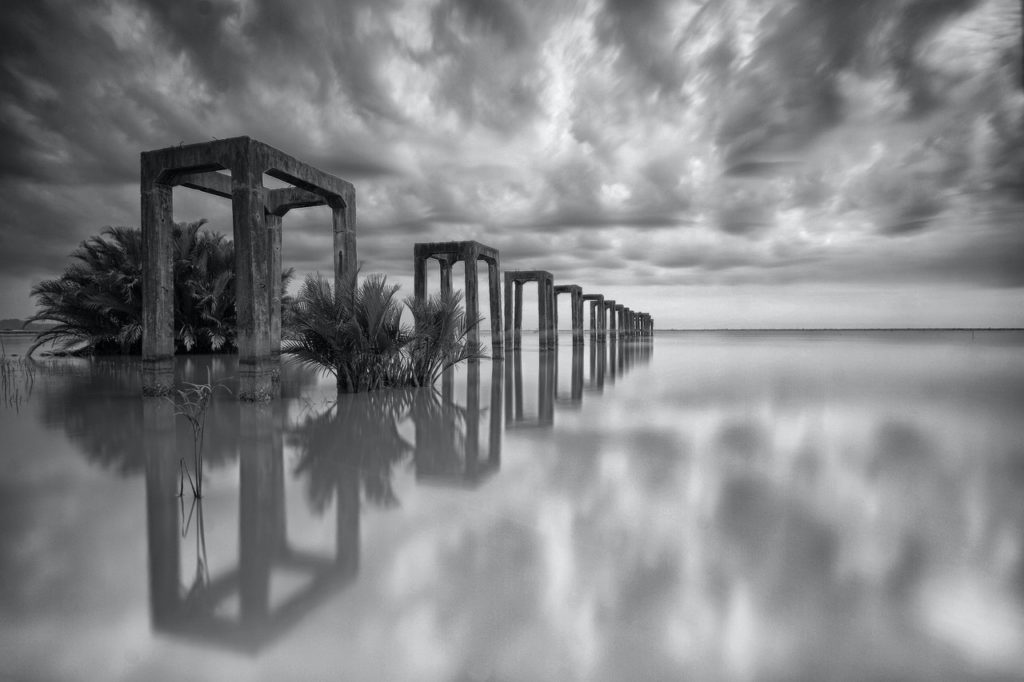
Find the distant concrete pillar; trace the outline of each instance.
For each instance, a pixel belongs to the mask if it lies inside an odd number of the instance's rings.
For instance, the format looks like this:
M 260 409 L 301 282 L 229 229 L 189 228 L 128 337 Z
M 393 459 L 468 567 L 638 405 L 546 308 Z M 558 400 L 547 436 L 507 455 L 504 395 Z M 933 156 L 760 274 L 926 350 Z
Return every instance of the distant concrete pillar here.
M 604 302 L 604 308 L 606 311 L 608 318 L 608 333 L 610 338 L 614 338 L 619 335 L 621 326 L 618 322 L 616 316 L 616 302 L 612 299 L 606 299 Z
M 172 186 L 157 181 L 158 168 L 152 167 L 143 155 L 141 186 L 141 194 L 143 257 L 143 325 L 142 356 L 143 394 L 147 396 L 167 396 L 173 388 L 174 315 Z
M 465 279 L 465 313 L 472 326 L 469 331 L 468 340 L 479 344 L 479 327 L 478 260 L 484 260 L 488 265 L 488 292 L 490 299 L 490 313 L 492 357 L 500 361 L 502 357 L 503 342 L 501 330 L 501 312 L 500 283 L 498 279 L 499 255 L 497 250 L 474 241 L 419 243 L 414 245 L 414 294 L 417 300 L 424 300 L 426 296 L 426 280 L 425 261 L 432 257 L 440 263 L 440 284 L 442 295 L 450 295 L 452 291 L 452 267 L 455 262 L 462 261 L 464 265 Z
M 281 284 L 282 272 L 281 250 L 282 244 L 282 216 L 267 213 L 265 217 L 267 233 L 269 262 L 268 266 L 269 274 L 268 279 L 270 334 L 270 354 L 272 359 L 276 359 L 280 356 L 281 344 L 282 288 Z
M 605 333 L 607 326 L 604 303 L 605 299 L 602 294 L 587 294 L 581 296 L 581 303 L 586 302 L 590 302 L 591 320 L 591 328 L 592 338 L 594 338 L 600 343 L 605 342 Z
M 582 288 L 578 285 L 568 284 L 570 285 L 559 285 L 554 287 L 554 308 L 556 312 L 555 319 L 555 324 L 556 332 L 558 327 L 557 312 L 557 296 L 566 292 L 570 295 L 570 299 L 572 327 L 572 340 L 573 344 L 583 344 L 583 311 Z
M 426 259 L 420 257 L 414 246 L 414 298 L 418 301 L 423 301 L 426 297 Z
M 469 330 L 468 339 L 469 343 L 475 345 L 479 344 L 479 314 L 478 291 L 477 264 L 476 254 L 470 254 L 463 259 L 465 286 L 465 307 L 468 320 L 472 320 L 472 325 Z M 449 262 L 448 269 L 449 288 L 450 290 L 451 267 Z
M 497 360 L 503 360 L 502 307 L 500 271 L 500 263 L 499 258 L 496 254 L 493 259 L 487 260 L 488 276 L 488 286 L 491 334 L 492 342 L 492 359 Z
M 522 283 L 518 281 L 514 283 L 514 322 L 513 320 L 515 334 L 514 341 L 514 347 L 518 350 L 521 346 L 522 318 L 523 318 L 523 287 Z
M 527 282 L 536 282 L 538 287 L 538 328 L 539 346 L 541 350 L 547 350 L 553 348 L 555 344 L 554 313 L 554 291 L 553 276 L 550 272 L 538 270 L 525 271 L 517 270 L 506 272 L 505 283 L 506 287 L 505 296 L 513 296 L 513 348 L 518 348 L 521 342 L 522 316 L 522 285 Z M 509 288 L 510 284 L 514 291 L 510 293 Z
M 439 259 L 440 269 L 440 291 L 443 296 L 449 296 L 452 292 L 452 262 L 446 259 L 443 258 Z M 469 309 L 468 302 L 467 304 L 467 310 Z M 467 277 L 467 284 L 468 282 L 468 275 Z

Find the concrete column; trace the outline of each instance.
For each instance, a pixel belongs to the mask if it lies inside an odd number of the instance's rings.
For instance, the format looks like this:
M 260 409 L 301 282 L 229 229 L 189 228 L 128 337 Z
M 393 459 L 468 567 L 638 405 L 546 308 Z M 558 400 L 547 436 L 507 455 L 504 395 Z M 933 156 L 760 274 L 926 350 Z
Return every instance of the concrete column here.
M 424 301 L 426 297 L 426 259 L 418 254 L 414 252 L 414 297 L 416 301 Z
M 582 344 L 584 335 L 583 308 L 582 294 L 577 290 L 571 292 L 570 297 L 572 309 L 572 333 L 573 343 L 577 345 Z
M 272 359 L 277 359 L 280 355 L 281 343 L 282 289 L 281 285 L 282 267 L 281 251 L 282 243 L 282 217 L 267 213 L 265 217 L 267 233 L 269 259 L 268 268 L 269 273 L 268 279 L 270 334 L 270 354 Z M 274 373 L 279 379 L 279 371 Z
M 515 281 L 514 286 L 514 348 L 519 349 L 521 345 L 523 310 L 523 286 L 522 282 Z
M 465 287 L 465 311 L 467 323 L 473 323 L 469 330 L 468 341 L 472 344 L 479 344 L 479 316 L 477 264 L 476 254 L 470 254 L 464 261 Z M 451 264 L 448 263 L 449 290 L 450 290 Z
M 239 159 L 232 171 L 233 232 L 235 247 L 235 277 L 238 360 L 239 374 L 239 399 L 249 401 L 269 400 L 272 395 L 269 367 L 270 339 L 268 276 L 269 253 L 265 230 L 262 170 L 247 157 Z
M 504 326 L 505 342 L 504 347 L 505 351 L 510 351 L 515 347 L 514 336 L 513 303 L 515 298 L 512 291 L 514 285 L 512 281 L 512 273 L 504 272 Z
M 542 278 L 537 283 L 538 287 L 539 333 L 540 337 L 539 341 L 541 350 L 554 349 L 556 342 L 556 330 L 553 316 L 554 302 L 553 280 Z
M 606 312 L 606 307 L 602 300 L 598 308 L 598 342 L 601 343 L 605 342 L 608 326 Z
M 606 299 L 604 302 L 604 307 L 608 313 L 608 333 L 610 338 L 614 338 L 619 335 L 621 326 L 617 321 L 615 312 L 616 310 L 616 304 L 614 299 Z
M 335 202 L 331 204 L 332 211 L 334 242 L 334 272 L 336 282 L 344 281 L 345 277 L 354 277 L 357 269 L 356 226 L 356 220 L 355 199 L 353 190 L 352 196 L 346 199 L 345 203 Z
M 489 304 L 492 347 L 492 360 L 499 361 L 503 359 L 502 310 L 500 271 L 500 265 L 497 260 L 491 261 L 487 260 L 488 274 Z
M 452 292 L 452 262 L 446 258 L 443 257 L 438 259 L 440 267 L 440 291 L 443 296 L 450 296 Z
M 152 171 L 144 167 L 142 172 L 141 193 L 141 214 L 143 257 L 143 295 L 142 384 L 143 395 L 150 396 L 168 395 L 173 388 L 174 321 L 172 186 L 155 181 L 151 176 Z

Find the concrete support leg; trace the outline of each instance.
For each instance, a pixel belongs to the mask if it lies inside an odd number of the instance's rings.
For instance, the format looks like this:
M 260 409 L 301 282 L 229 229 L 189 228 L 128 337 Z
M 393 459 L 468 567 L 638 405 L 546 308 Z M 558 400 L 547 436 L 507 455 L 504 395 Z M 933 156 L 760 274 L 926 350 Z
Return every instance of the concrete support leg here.
M 541 350 L 546 350 L 553 347 L 553 342 L 551 330 L 553 324 L 552 315 L 552 306 L 553 293 L 550 289 L 548 283 L 544 281 L 537 282 L 538 300 L 538 323 L 539 345 Z
M 608 326 L 606 311 L 606 306 L 601 303 L 598 306 L 598 325 L 597 338 L 599 343 L 604 343 L 606 339 Z
M 580 294 L 577 290 L 571 293 L 572 319 L 572 338 L 574 344 L 579 345 L 583 343 L 584 334 L 583 325 L 583 302 Z
M 510 351 L 515 347 L 514 338 L 513 308 L 514 297 L 512 291 L 513 286 L 511 273 L 506 272 L 504 276 L 504 326 L 505 342 L 504 347 L 506 351 Z
M 496 260 L 487 262 L 488 272 L 489 306 L 492 347 L 492 360 L 503 360 L 502 310 L 500 271 L 500 264 Z
M 144 266 L 143 292 L 142 389 L 145 396 L 160 396 L 169 394 L 173 387 L 174 321 L 172 187 L 150 180 L 144 170 L 141 186 L 141 216 Z
M 334 271 L 337 291 L 337 283 L 342 282 L 349 278 L 354 279 L 358 271 L 355 216 L 355 203 L 354 198 L 345 205 L 331 205 L 332 213 L 334 244 Z
M 479 318 L 477 260 L 474 256 L 464 260 L 465 286 L 465 311 L 467 323 L 472 325 L 469 330 L 468 339 L 469 343 L 479 345 Z M 448 263 L 448 279 L 450 288 L 451 270 L 451 265 Z
M 513 325 L 514 329 L 513 342 L 513 348 L 518 350 L 521 346 L 523 310 L 523 286 L 521 282 L 514 282 L 514 296 Z
M 442 296 L 450 296 L 452 292 L 452 262 L 446 259 L 439 259 L 440 269 L 440 289 Z
M 426 297 L 426 263 L 424 258 L 414 256 L 414 297 L 416 301 L 424 301 Z
M 269 346 L 270 370 L 275 396 L 280 393 L 280 371 L 282 300 L 282 260 L 281 256 L 282 238 L 282 217 L 267 213 L 265 217 L 269 259 L 268 265 L 269 323 L 270 331 Z
M 235 247 L 235 277 L 238 360 L 239 374 L 239 399 L 246 401 L 263 401 L 272 398 L 270 363 L 269 275 L 268 270 L 269 255 L 265 229 L 262 181 L 262 171 L 249 164 L 241 164 L 233 170 L 232 183 L 233 232 Z

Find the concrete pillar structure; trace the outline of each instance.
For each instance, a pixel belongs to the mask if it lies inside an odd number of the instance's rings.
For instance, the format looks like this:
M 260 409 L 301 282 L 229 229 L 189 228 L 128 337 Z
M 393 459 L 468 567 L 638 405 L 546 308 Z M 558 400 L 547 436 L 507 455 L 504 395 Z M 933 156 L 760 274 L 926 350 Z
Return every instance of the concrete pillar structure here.
M 604 307 L 606 312 L 607 326 L 607 331 L 610 338 L 614 338 L 621 333 L 621 325 L 617 323 L 616 314 L 616 307 L 617 305 L 614 299 L 606 299 L 604 302 Z
M 550 272 L 541 270 L 516 270 L 505 272 L 505 319 L 507 342 L 513 349 L 521 347 L 522 317 L 522 285 L 528 282 L 536 282 L 538 290 L 538 329 L 540 350 L 554 349 L 557 337 L 554 319 L 554 291 L 553 276 Z
M 239 356 L 239 399 L 251 401 L 263 401 L 273 396 L 274 359 L 279 350 L 279 322 L 280 278 L 280 218 L 292 208 L 327 204 L 332 208 L 334 235 L 334 270 L 336 282 L 356 272 L 355 192 L 352 184 L 314 168 L 262 142 L 245 136 L 143 152 L 140 161 L 141 220 L 143 243 L 143 395 L 167 395 L 173 386 L 174 321 L 172 245 L 173 215 L 172 189 L 176 184 L 231 200 L 235 250 L 236 340 Z M 265 189 L 262 179 L 265 174 L 293 185 L 289 188 Z M 217 172 L 227 170 L 230 176 Z
M 572 322 L 572 340 L 573 344 L 583 344 L 583 311 L 582 288 L 578 285 L 568 284 L 570 285 L 559 285 L 554 287 L 554 294 L 553 321 L 557 333 L 558 326 L 557 307 L 557 296 L 564 293 L 570 294 Z
M 581 297 L 582 301 L 590 303 L 591 334 L 600 344 L 605 341 L 607 326 L 604 301 L 604 296 L 600 294 L 586 294 Z
M 500 259 L 498 249 L 473 241 L 418 243 L 414 244 L 414 297 L 419 301 L 426 299 L 426 260 L 433 258 L 440 263 L 441 281 L 440 285 L 442 296 L 452 292 L 452 267 L 455 262 L 463 261 L 465 274 L 464 289 L 464 301 L 467 320 L 472 323 L 467 338 L 472 343 L 479 343 L 479 300 L 477 274 L 478 261 L 483 260 L 488 268 L 489 313 L 491 332 L 492 358 L 502 360 L 503 335 L 502 337 L 500 282 L 498 278 Z

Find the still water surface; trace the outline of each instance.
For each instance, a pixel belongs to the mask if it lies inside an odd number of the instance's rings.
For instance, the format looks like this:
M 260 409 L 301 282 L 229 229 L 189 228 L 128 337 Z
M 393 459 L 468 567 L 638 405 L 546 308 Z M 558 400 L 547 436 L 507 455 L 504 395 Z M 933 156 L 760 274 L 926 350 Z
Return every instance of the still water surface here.
M 260 406 L 240 404 L 220 391 L 207 416 L 202 503 L 195 502 L 180 467 L 193 457 L 193 432 L 168 401 L 141 399 L 137 364 L 123 360 L 49 360 L 14 395 L 9 381 L 0 419 L 0 679 L 108 680 L 191 679 L 499 680 L 752 679 L 1015 679 L 1024 669 L 1024 337 L 1020 333 L 770 334 L 661 333 L 653 342 L 574 348 L 565 335 L 556 356 L 539 353 L 528 335 L 521 354 L 462 368 L 436 391 L 384 392 L 336 398 L 331 381 L 286 366 L 281 400 Z M 230 358 L 181 359 L 180 377 L 232 384 Z M 8 357 L 25 347 L 7 340 Z

